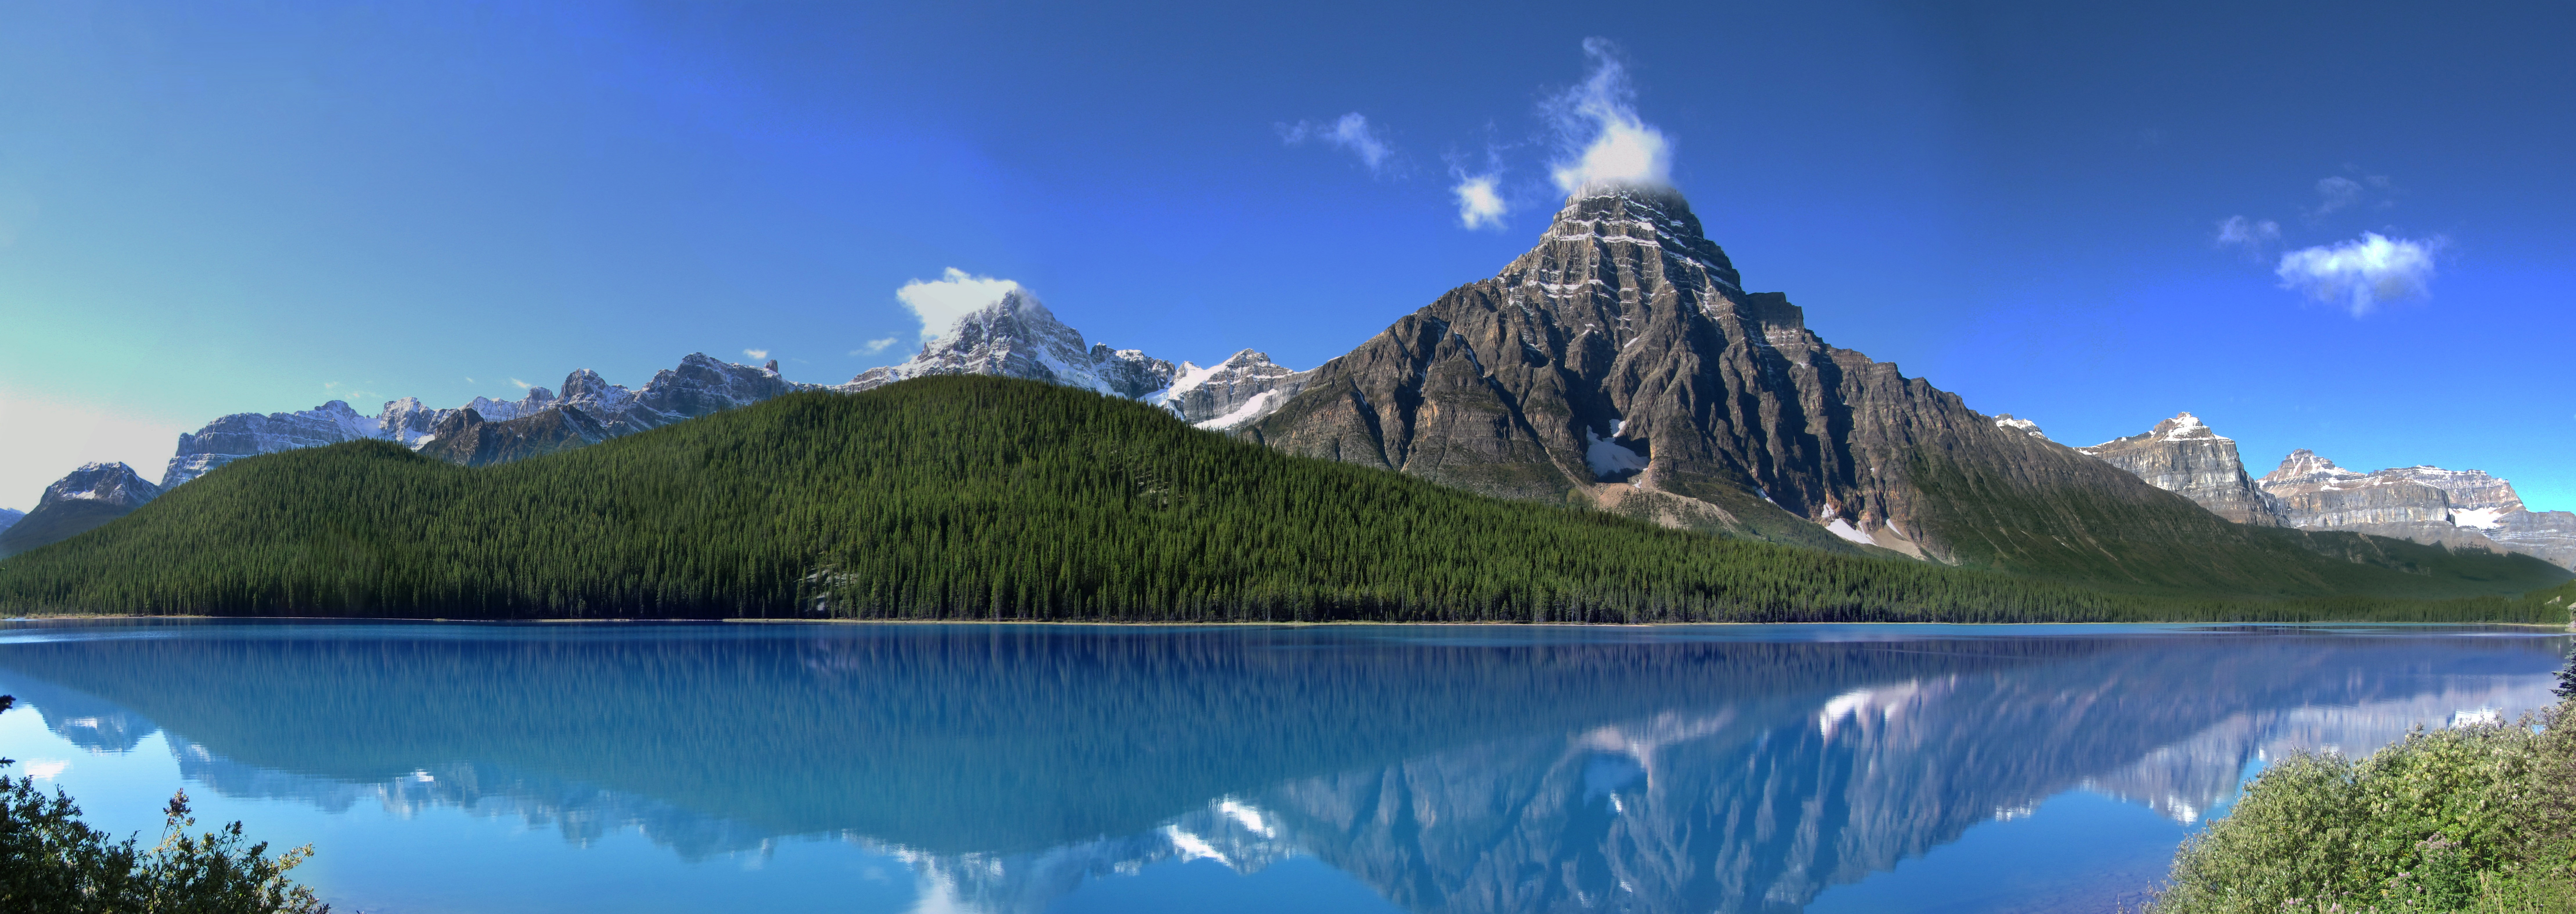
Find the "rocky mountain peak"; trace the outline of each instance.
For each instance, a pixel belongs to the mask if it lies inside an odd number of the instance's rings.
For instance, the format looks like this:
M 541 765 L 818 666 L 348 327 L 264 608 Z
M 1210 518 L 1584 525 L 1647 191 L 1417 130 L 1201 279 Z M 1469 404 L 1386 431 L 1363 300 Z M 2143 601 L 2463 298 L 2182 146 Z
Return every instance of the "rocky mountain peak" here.
M 1615 291 L 1616 313 L 1568 315 L 1633 323 L 1644 311 L 1659 307 L 1690 307 L 1727 291 L 1741 295 L 1741 277 L 1721 248 L 1704 236 L 1703 228 L 1681 193 L 1665 187 L 1606 184 L 1572 196 L 1559 212 L 1536 246 L 1506 267 L 1494 281 L 1544 292 L 1538 299 L 1553 304 L 1601 305 L 1599 290 Z M 1664 286 L 1674 287 L 1676 293 L 1663 293 Z
M 621 385 L 611 384 L 595 371 L 586 368 L 576 370 L 567 375 L 561 386 L 561 395 L 557 398 L 563 405 L 578 406 L 601 412 L 622 412 L 630 406 L 634 396 L 631 390 Z
M 2161 421 L 2150 432 L 2168 441 L 2201 440 L 2230 440 L 2216 434 L 2201 420 L 2189 412 L 2180 412 L 2175 417 Z
M 1079 332 L 1061 322 L 1028 289 L 1014 288 L 993 303 L 958 318 L 943 333 L 927 342 L 916 356 L 900 364 L 870 369 L 834 389 L 854 393 L 913 377 L 959 374 L 985 374 L 1044 381 L 1134 399 L 1147 399 L 1170 386 L 1176 370 L 1170 362 L 1133 350 L 1088 343 Z
M 12 555 L 68 538 L 114 520 L 157 498 L 164 489 L 146 480 L 122 462 L 86 464 L 46 488 L 35 508 L 0 530 L 0 556 Z
M 1227 430 L 1261 417 L 1298 392 L 1307 374 L 1277 364 L 1265 353 L 1245 348 L 1214 366 L 1204 367 L 1184 362 L 1168 387 L 1156 400 L 1191 423 L 1213 430 Z
M 2183 412 L 2157 423 L 2148 432 L 2076 450 L 2126 470 L 2153 486 L 2179 494 L 2217 515 L 2235 522 L 2267 526 L 2283 526 L 2289 523 L 2277 504 L 2246 472 L 2235 442 L 2217 433 L 2192 413 Z
M 2387 469 L 2374 474 L 2418 482 L 2445 490 L 2459 525 L 2483 528 L 2493 527 L 2497 518 L 2510 513 L 2526 510 L 2524 503 L 2508 481 L 2479 470 L 2450 470 L 2428 465 Z
M 2383 469 L 2368 473 L 2343 468 L 2305 448 L 2293 451 L 2261 484 L 2295 527 L 2350 530 L 2460 548 L 2476 548 L 2524 553 L 2576 570 L 2576 512 L 2530 512 L 2508 481 L 2479 470 L 2451 470 L 2429 465 Z
M 1785 294 L 1747 292 L 1726 253 L 1708 238 L 1685 198 L 1667 187 L 1592 187 L 1571 197 L 1531 248 L 1492 278 L 1457 287 L 1305 377 L 1296 395 L 1238 427 L 1239 433 L 1295 453 L 1387 468 L 1487 494 L 1557 503 L 1573 501 L 1667 524 L 1843 549 L 1871 545 L 1944 561 L 2101 562 L 2066 543 L 2123 535 L 2085 530 L 2073 519 L 2044 534 L 2021 516 L 1998 517 L 1959 494 L 1989 483 L 2039 493 L 2079 488 L 2213 535 L 2224 525 L 2187 502 L 2020 428 L 1971 411 L 1957 398 L 1861 354 L 1826 346 Z
M 99 463 L 93 462 L 83 466 L 47 487 L 39 503 L 38 511 L 48 504 L 67 501 L 91 501 L 129 509 L 150 501 L 161 493 L 159 487 L 143 479 L 123 462 Z M 347 410 L 346 404 L 336 404 Z
M 2332 461 L 2302 447 L 2295 450 L 2285 457 L 2279 466 L 2262 478 L 2261 483 L 2266 486 L 2317 479 L 2356 478 L 2365 474 L 2341 468 Z

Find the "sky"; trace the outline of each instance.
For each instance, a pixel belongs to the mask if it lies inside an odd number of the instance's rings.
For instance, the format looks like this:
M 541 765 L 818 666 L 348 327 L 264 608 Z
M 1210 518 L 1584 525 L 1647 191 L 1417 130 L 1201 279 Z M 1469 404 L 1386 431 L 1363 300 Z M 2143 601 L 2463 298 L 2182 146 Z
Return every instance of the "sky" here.
M 1755 290 L 1786 291 L 1820 335 L 2078 446 L 2138 432 L 2182 410 L 2234 438 L 2257 476 L 2301 446 L 2360 470 L 2428 463 L 2511 478 L 2534 509 L 2576 509 L 2576 387 L 2568 383 L 2576 282 L 2576 55 L 2563 53 L 2576 8 L 2538 4 L 1861 4 L 1399 5 L 660 3 L 0 3 L 0 507 L 32 508 L 44 485 L 86 460 L 125 460 L 156 480 L 179 434 L 226 413 L 509 397 L 583 367 L 632 386 L 697 351 L 828 384 L 909 356 L 966 283 L 1027 288 L 1092 340 L 1204 365 L 1250 347 L 1300 369 L 1339 355 L 1451 287 L 1487 277 L 1536 241 L 1588 151 L 1663 169 Z

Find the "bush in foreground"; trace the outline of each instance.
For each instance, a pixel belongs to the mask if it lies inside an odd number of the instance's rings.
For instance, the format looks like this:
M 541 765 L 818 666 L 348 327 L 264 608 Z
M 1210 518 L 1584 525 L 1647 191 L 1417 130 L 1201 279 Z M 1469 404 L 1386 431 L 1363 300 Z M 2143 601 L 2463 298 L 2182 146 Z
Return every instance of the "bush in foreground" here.
M 2576 725 L 2576 701 L 2514 723 L 2482 724 L 2415 733 L 2356 762 L 2336 754 L 2299 754 L 2274 765 L 2249 785 L 2234 812 L 2188 842 L 2177 853 L 2166 889 L 2150 909 L 2157 914 L 2235 914 L 2239 912 L 2576 912 L 2576 735 L 2558 724 Z
M 163 841 L 146 851 L 132 837 L 120 842 L 80 821 L 78 805 L 57 788 L 50 797 L 36 790 L 34 777 L 0 778 L 0 911 L 50 914 L 327 914 L 330 908 L 285 875 L 311 855 L 309 844 L 269 858 L 267 843 L 248 844 L 239 821 L 213 832 L 191 833 L 196 825 L 184 792 L 176 794 L 166 808 Z M 8 696 L 0 696 L 0 712 L 14 703 Z

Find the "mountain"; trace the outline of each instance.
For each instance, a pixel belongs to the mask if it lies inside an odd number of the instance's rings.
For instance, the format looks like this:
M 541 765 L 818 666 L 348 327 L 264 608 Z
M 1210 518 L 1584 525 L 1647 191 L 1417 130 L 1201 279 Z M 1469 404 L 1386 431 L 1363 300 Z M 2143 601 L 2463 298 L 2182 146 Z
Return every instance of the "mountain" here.
M 2159 423 L 2146 433 L 2076 449 L 2133 473 L 2153 486 L 2180 494 L 2222 518 L 2241 523 L 2275 526 L 2287 526 L 2287 519 L 2245 471 L 2234 440 L 2218 435 L 2192 413 L 2184 412 Z
M 25 516 L 25 512 L 15 509 L 0 509 L 0 532 L 5 532 L 7 528 L 13 525 Z
M 1184 420 L 1212 429 L 1230 429 L 1265 413 L 1299 387 L 1306 374 L 1274 364 L 1266 354 L 1246 348 L 1217 365 L 1203 368 L 1187 361 L 1176 365 L 1134 349 L 1116 350 L 1104 343 L 1090 343 L 1075 329 L 1064 324 L 1027 289 L 1013 289 L 991 304 L 958 318 L 910 359 L 895 365 L 869 369 L 833 389 L 854 394 L 911 378 L 972 374 L 1040 381 L 1161 405 Z
M 1535 246 L 1492 278 L 1459 287 L 1306 376 L 1300 389 L 1238 433 L 1288 452 L 1396 471 L 1474 492 L 1535 502 L 1584 504 L 1659 523 L 1857 553 L 1880 547 L 1920 558 L 2129 587 L 2207 592 L 2319 586 L 2344 562 L 2396 563 L 2388 543 L 2231 524 L 2184 498 L 2035 433 L 2028 422 L 1973 412 L 1957 396 L 1860 353 L 1825 345 L 1784 294 L 1745 292 L 1738 272 L 1676 192 L 1664 187 L 1598 186 L 1573 195 Z
M 684 357 L 676 368 L 659 371 L 639 390 L 611 384 L 589 369 L 578 370 L 565 377 L 561 394 L 532 409 L 508 403 L 489 413 L 483 400 L 457 410 L 441 411 L 429 436 L 415 446 L 423 455 L 474 467 L 506 462 L 586 445 L 748 405 L 816 386 L 784 380 L 775 361 L 758 368 L 720 361 L 700 353 Z
M 2277 501 L 2289 525 L 2304 529 L 2357 531 L 2461 548 L 2484 548 L 2532 555 L 2566 568 L 2576 569 L 2576 512 L 2534 512 L 2527 510 L 2510 482 L 2478 470 L 2451 470 L 2425 465 L 2363 473 L 2341 467 L 2307 449 L 2297 449 L 2259 483 L 2265 492 Z
M 1274 363 L 1267 354 L 1246 348 L 1216 365 L 1204 368 L 1185 361 L 1170 385 L 1155 400 L 1197 427 L 1221 431 L 1234 429 L 1269 412 L 1302 389 L 1311 372 L 1297 372 Z
M 162 487 L 175 487 L 244 457 L 360 440 L 387 440 L 447 457 L 472 457 L 478 449 L 519 454 L 539 453 L 651 428 L 811 387 L 782 380 L 773 361 L 763 369 L 723 362 L 700 353 L 684 357 L 676 368 L 659 371 L 640 391 L 609 383 L 587 368 L 566 377 L 560 396 L 544 387 L 532 387 L 521 401 L 499 401 L 479 396 L 459 409 L 433 409 L 410 397 L 388 402 L 377 416 L 362 415 L 344 401 L 331 401 L 311 410 L 269 414 L 245 413 L 220 417 L 194 433 L 183 433 L 163 477 Z M 438 445 L 440 437 L 473 429 L 476 445 Z
M 1403 474 L 1298 457 L 1198 429 L 1152 405 L 1014 378 L 926 377 L 853 395 L 810 391 L 553 454 L 482 468 L 459 467 L 381 440 L 252 457 L 165 495 L 119 523 L 0 563 L 0 611 L 503 618 L 728 617 L 1206 621 L 1382 620 L 1387 621 L 1977 621 L 2373 618 L 2435 620 L 2547 617 L 2557 609 L 2501 597 L 2565 581 L 2568 574 L 2525 556 L 2456 555 L 2438 548 L 2334 533 L 2388 567 L 2308 557 L 2240 590 L 2162 596 L 1674 531 L 1588 509 L 1483 498 Z M 2467 598 L 2441 603 L 2383 600 L 2393 597 Z
M 35 509 L 0 529 L 0 558 L 18 554 L 83 533 L 130 513 L 159 496 L 163 490 L 138 476 L 126 463 L 89 463 L 46 488 Z
M 1014 288 L 994 303 L 961 317 L 907 362 L 867 370 L 835 389 L 856 393 L 910 378 L 943 375 L 979 374 L 1041 381 L 1140 400 L 1170 386 L 1176 371 L 1170 362 L 1145 356 L 1138 350 L 1113 350 L 1105 344 L 1087 345 L 1079 332 L 1061 323 L 1030 291 Z

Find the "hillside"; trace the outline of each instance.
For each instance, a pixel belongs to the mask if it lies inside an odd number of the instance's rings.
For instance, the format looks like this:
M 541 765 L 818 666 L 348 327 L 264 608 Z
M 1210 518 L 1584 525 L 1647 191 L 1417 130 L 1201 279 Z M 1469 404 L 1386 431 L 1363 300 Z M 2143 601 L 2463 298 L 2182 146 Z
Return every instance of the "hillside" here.
M 1195 429 L 1152 406 L 1033 382 L 970 376 L 919 379 L 855 395 L 805 392 L 570 451 L 489 467 L 453 466 L 387 442 L 362 441 L 242 459 L 91 533 L 0 562 L 0 611 L 512 618 L 589 617 L 819 617 L 956 619 L 1685 621 L 1716 620 L 2565 619 L 2565 609 L 2497 596 L 2555 584 L 2567 575 L 2524 557 L 2499 558 L 2355 537 L 2411 572 L 2333 560 L 2303 549 L 2283 550 L 2281 575 L 2230 590 L 2118 592 L 1898 559 L 1872 558 L 1669 530 L 1595 511 L 1486 498 L 1381 470 L 1298 457 Z M 2439 603 L 2389 601 L 2390 597 L 2468 598 Z

